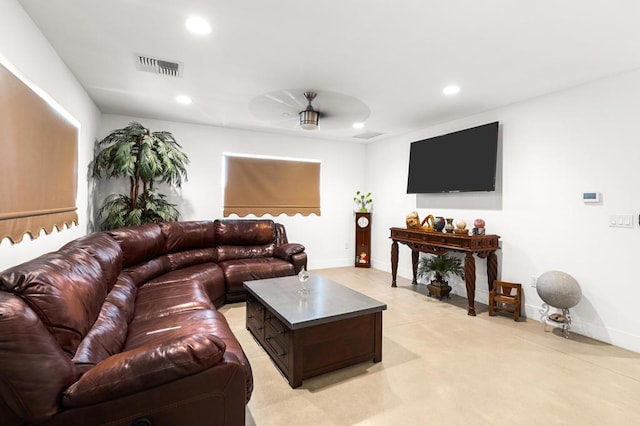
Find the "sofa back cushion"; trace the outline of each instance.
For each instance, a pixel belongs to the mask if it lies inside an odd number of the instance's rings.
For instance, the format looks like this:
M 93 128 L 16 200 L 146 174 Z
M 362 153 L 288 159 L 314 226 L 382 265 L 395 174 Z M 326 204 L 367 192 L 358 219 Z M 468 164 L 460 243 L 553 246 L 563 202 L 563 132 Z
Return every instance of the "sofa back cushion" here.
M 58 407 L 61 392 L 77 380 L 79 376 L 77 369 L 60 347 L 56 340 L 33 310 L 20 298 L 5 291 L 0 291 L 0 399 L 26 424 L 39 423 L 54 415 L 59 411 Z
M 215 246 L 215 238 L 213 221 L 185 221 L 183 222 L 164 222 L 159 224 L 166 241 L 166 253 L 172 253 L 201 248 L 211 248 Z
M 276 246 L 278 246 L 283 245 L 288 243 L 288 240 L 285 227 L 284 225 L 279 223 L 275 223 L 276 235 Z
M 144 224 L 139 226 L 115 229 L 115 230 L 106 231 L 109 235 L 117 241 L 123 252 L 123 266 L 126 267 L 132 266 L 148 260 L 153 259 L 164 254 L 166 250 L 166 244 L 165 237 L 158 224 Z
M 227 260 L 257 257 L 272 257 L 273 255 L 276 243 L 276 232 L 275 223 L 271 220 L 216 220 L 214 223 L 215 237 L 217 245 L 218 257 L 219 262 Z
M 13 293 L 27 304 L 40 318 L 43 323 L 55 337 L 62 349 L 72 356 L 81 340 L 87 333 L 97 318 L 108 291 L 108 285 L 99 262 L 84 249 L 69 247 L 64 251 L 49 253 L 0 273 L 0 289 Z
M 111 290 L 122 268 L 123 262 L 123 253 L 118 243 L 106 233 L 101 232 L 92 233 L 72 241 L 63 246 L 59 251 L 66 251 L 70 249 L 81 249 L 87 252 L 98 261 L 101 267 L 108 290 Z

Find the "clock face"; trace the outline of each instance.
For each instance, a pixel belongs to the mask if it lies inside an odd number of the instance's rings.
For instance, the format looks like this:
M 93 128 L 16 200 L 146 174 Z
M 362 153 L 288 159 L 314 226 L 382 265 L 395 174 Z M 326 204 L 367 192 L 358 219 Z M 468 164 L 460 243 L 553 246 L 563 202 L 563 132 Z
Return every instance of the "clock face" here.
M 368 226 L 369 222 L 368 218 L 367 218 L 363 216 L 359 218 L 357 222 L 359 227 L 364 228 Z

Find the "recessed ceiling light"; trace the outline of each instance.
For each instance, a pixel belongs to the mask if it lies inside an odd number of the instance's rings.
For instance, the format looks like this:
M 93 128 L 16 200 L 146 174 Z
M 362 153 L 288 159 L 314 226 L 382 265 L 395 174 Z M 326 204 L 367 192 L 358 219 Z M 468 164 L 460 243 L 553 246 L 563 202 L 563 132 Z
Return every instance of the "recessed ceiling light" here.
M 364 123 L 362 122 L 354 122 L 352 126 L 355 129 L 360 129 L 364 128 Z
M 176 97 L 176 102 L 181 103 L 179 104 L 187 105 L 192 103 L 192 99 L 188 96 L 182 95 L 180 95 Z
M 459 93 L 460 91 L 460 87 L 456 85 L 448 85 L 450 86 L 446 86 L 443 90 L 443 93 L 446 95 L 454 95 Z
M 211 32 L 211 28 L 209 23 L 203 18 L 198 16 L 194 16 L 187 19 L 186 24 L 187 29 L 192 33 L 202 35 L 207 34 Z

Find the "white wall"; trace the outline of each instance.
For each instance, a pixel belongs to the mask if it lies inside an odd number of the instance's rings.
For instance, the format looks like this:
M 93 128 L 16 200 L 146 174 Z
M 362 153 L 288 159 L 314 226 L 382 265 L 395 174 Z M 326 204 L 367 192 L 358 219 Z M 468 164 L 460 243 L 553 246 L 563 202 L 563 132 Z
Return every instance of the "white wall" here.
M 637 115 L 640 110 L 640 70 L 540 98 L 366 145 L 142 119 L 138 119 L 153 130 L 171 130 L 192 160 L 188 182 L 183 185 L 181 207 L 184 220 L 221 217 L 221 154 L 227 152 L 319 159 L 323 162 L 322 216 L 275 218 L 286 225 L 290 240 L 304 243 L 308 249 L 311 269 L 353 264 L 353 196 L 356 190 L 371 191 L 374 197 L 372 262 L 375 268 L 390 271 L 389 227 L 404 225 L 405 215 L 419 206 L 439 206 L 419 208 L 421 217 L 431 214 L 472 220 L 483 216 L 489 232 L 501 235 L 499 277 L 524 284 L 526 315 L 536 320 L 541 302 L 530 279 L 554 268 L 574 275 L 582 287 L 583 299 L 573 310 L 574 328 L 579 333 L 640 352 L 640 319 L 635 313 L 640 290 L 634 264 L 640 232 L 637 222 L 640 206 L 636 184 L 640 179 Z M 7 239 L 0 243 L 0 270 L 54 249 L 86 232 L 89 205 L 86 172 L 91 159 L 94 139 L 103 137 L 111 130 L 125 125 L 134 118 L 115 116 L 103 117 L 70 72 L 16 0 L 3 0 L 0 22 L 0 55 L 25 77 L 45 91 L 80 123 L 78 182 L 79 226 L 11 246 Z M 502 141 L 502 202 L 499 208 L 481 209 L 452 196 L 450 209 L 446 207 L 447 200 L 405 194 L 409 144 L 413 141 L 493 121 L 500 120 Z M 609 214 L 634 214 L 634 229 L 608 228 Z M 477 301 L 487 301 L 486 270 L 482 262 L 478 262 Z M 579 197 L 583 191 L 601 191 L 604 201 L 599 205 L 585 205 Z M 410 277 L 409 250 L 401 247 L 399 275 Z M 453 287 L 458 294 L 465 295 L 461 281 Z
M 182 220 L 197 220 L 222 218 L 222 156 L 224 152 L 322 160 L 321 215 L 299 216 L 290 217 L 281 215 L 274 219 L 286 226 L 289 242 L 299 242 L 306 246 L 309 259 L 308 269 L 353 265 L 354 255 L 354 204 L 352 200 L 357 190 L 366 190 L 362 185 L 365 175 L 365 145 L 359 143 L 337 142 L 312 138 L 214 127 L 112 115 L 104 115 L 99 138 L 103 138 L 112 130 L 126 126 L 130 121 L 137 121 L 154 131 L 170 131 L 189 157 L 188 181 L 183 184 L 180 197 L 170 199 L 179 205 Z M 104 192 L 98 198 L 103 198 Z
M 0 270 L 33 258 L 43 253 L 55 250 L 67 242 L 86 233 L 87 219 L 87 167 L 92 157 L 93 143 L 97 133 L 97 128 L 100 118 L 100 112 L 45 38 L 16 0 L 3 0 L 0 16 L 0 55 L 3 63 L 16 70 L 19 74 L 44 91 L 80 123 L 78 155 L 78 183 L 77 200 L 79 225 L 47 235 L 42 234 L 33 241 L 27 234 L 21 243 L 12 245 L 7 238 L 0 243 Z
M 499 278 L 523 283 L 527 317 L 539 321 L 541 301 L 531 284 L 532 278 L 550 270 L 564 271 L 576 278 L 583 292 L 583 300 L 572 310 L 574 331 L 584 335 L 640 352 L 640 318 L 636 313 L 640 295 L 640 282 L 637 271 L 640 237 L 639 216 L 640 148 L 637 116 L 640 109 L 640 71 L 635 71 L 532 100 L 437 126 L 407 135 L 369 145 L 367 153 L 369 182 L 377 199 L 373 249 L 373 266 L 390 272 L 388 227 L 404 225 L 405 215 L 419 206 L 430 206 L 429 195 L 406 195 L 406 177 L 410 142 L 494 121 L 501 123 L 502 175 L 502 207 L 495 209 L 480 209 L 472 202 L 461 208 L 457 194 L 444 194 L 431 199 L 435 208 L 419 208 L 420 217 L 430 214 L 464 219 L 469 223 L 479 216 L 487 221 L 487 232 L 501 235 L 502 248 L 499 254 Z M 634 214 L 634 229 L 612 228 L 607 225 L 610 214 Z M 478 261 L 477 300 L 486 304 L 487 297 L 485 261 Z M 410 251 L 405 246 L 400 253 L 399 276 L 410 277 Z M 581 194 L 586 191 L 602 192 L 603 202 L 597 205 L 583 204 Z M 467 295 L 461 282 L 453 287 L 458 294 Z M 446 196 L 454 207 L 446 209 Z

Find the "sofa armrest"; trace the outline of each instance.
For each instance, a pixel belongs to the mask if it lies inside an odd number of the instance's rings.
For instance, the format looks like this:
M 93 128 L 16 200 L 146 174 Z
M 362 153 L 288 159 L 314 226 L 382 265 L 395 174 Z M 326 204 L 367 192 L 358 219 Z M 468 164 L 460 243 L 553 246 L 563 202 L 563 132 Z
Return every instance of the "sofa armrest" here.
M 288 260 L 290 261 L 293 255 L 298 254 L 304 252 L 305 248 L 302 244 L 294 243 L 287 243 L 276 247 L 274 251 L 274 256 L 280 258 L 284 260 Z
M 200 372 L 220 362 L 226 349 L 224 342 L 216 336 L 196 334 L 169 341 L 159 345 L 155 344 L 144 345 L 138 348 L 111 356 L 96 365 L 65 391 L 63 397 L 63 405 L 68 408 L 80 407 L 128 395 Z
M 299 273 L 302 268 L 308 269 L 307 266 L 307 254 L 304 252 L 293 255 L 290 260 L 294 266 L 295 274 Z

